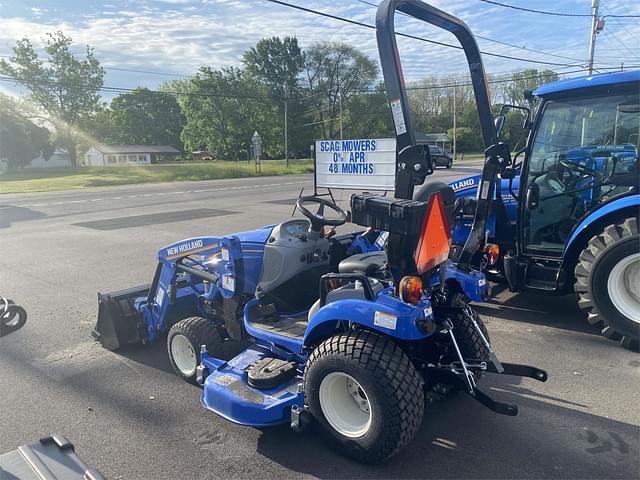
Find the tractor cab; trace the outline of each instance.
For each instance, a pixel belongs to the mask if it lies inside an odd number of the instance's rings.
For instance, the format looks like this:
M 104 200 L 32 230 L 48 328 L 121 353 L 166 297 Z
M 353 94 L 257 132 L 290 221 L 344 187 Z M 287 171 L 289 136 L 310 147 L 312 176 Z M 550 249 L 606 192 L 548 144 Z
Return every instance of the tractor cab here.
M 638 189 L 638 154 L 640 131 L 640 101 L 637 86 L 632 83 L 612 90 L 579 92 L 557 92 L 553 94 L 543 87 L 537 92 L 543 100 L 521 176 L 521 190 L 524 201 L 520 206 L 521 222 L 519 233 L 522 252 L 529 255 L 541 254 L 557 258 L 561 257 L 576 225 L 592 211 L 604 204 L 629 194 Z
M 452 182 L 463 208 L 454 220 L 454 250 L 462 250 L 459 267 L 475 266 L 495 274 L 494 279 L 506 281 L 512 291 L 528 291 L 552 294 L 578 293 L 580 305 L 587 313 L 589 323 L 600 327 L 603 335 L 632 350 L 638 350 L 640 333 L 640 256 L 639 252 L 640 170 L 638 155 L 640 148 L 640 70 L 602 74 L 544 84 L 526 96 L 531 101 L 539 101 L 533 122 L 527 117 L 524 127 L 530 129 L 527 146 L 515 154 L 512 164 L 506 146 L 504 157 L 510 160 L 493 171 L 489 157 L 482 175 Z M 495 151 L 495 146 L 488 145 L 487 152 Z M 491 252 L 492 261 L 487 261 L 487 252 Z M 492 189 L 484 189 L 485 181 Z

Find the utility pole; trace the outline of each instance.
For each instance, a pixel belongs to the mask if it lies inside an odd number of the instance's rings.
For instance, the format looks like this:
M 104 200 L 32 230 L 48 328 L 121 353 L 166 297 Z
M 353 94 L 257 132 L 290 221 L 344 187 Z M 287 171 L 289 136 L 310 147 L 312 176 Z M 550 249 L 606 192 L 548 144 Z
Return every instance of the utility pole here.
M 453 90 L 453 156 L 454 162 L 456 159 L 456 120 L 457 122 L 456 115 L 457 115 L 456 110 L 456 85 L 454 81 Z
M 599 5 L 599 0 L 592 0 L 591 12 L 592 14 L 592 22 L 590 40 L 589 54 L 588 63 L 588 75 L 591 76 L 593 72 L 593 67 L 595 51 L 596 36 L 604 27 L 604 20 L 598 17 Z
M 286 167 L 290 166 L 289 165 L 288 148 L 288 119 L 287 121 L 288 113 L 288 91 L 286 83 L 284 86 L 284 151 Z
M 342 112 L 342 99 L 340 85 L 338 85 L 338 89 L 339 109 L 339 120 L 340 140 L 344 139 L 343 138 L 343 133 Z

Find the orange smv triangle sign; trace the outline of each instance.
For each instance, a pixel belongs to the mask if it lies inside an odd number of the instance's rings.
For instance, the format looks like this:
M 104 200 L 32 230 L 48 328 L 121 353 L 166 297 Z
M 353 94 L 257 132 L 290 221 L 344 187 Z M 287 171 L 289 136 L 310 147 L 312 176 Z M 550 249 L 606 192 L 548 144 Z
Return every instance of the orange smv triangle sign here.
M 451 243 L 451 232 L 444 208 L 441 192 L 436 192 L 429 198 L 425 220 L 423 224 L 422 233 L 418 243 L 414 257 L 416 264 L 418 273 L 422 274 L 432 269 L 447 260 Z

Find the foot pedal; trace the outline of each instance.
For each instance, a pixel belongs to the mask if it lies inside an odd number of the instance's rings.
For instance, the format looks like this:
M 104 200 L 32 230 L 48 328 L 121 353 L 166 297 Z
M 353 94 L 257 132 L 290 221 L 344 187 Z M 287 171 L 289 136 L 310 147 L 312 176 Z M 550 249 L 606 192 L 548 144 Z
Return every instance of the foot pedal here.
M 297 363 L 274 358 L 264 358 L 250 366 L 248 370 L 248 384 L 252 387 L 262 390 L 273 389 L 294 378 L 296 374 Z

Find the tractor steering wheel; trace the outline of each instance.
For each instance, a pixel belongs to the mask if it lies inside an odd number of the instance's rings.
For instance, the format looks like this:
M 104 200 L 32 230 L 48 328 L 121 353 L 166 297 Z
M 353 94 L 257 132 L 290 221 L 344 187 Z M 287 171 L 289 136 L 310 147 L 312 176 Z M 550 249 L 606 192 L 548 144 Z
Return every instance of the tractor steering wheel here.
M 302 214 L 310 220 L 311 224 L 311 231 L 320 232 L 323 226 L 339 226 L 344 224 L 347 219 L 347 213 L 338 206 L 331 202 L 314 196 L 310 196 L 306 197 L 301 197 L 297 200 L 296 207 Z M 337 213 L 338 218 L 328 218 L 324 216 L 324 212 L 325 206 Z M 304 205 L 309 205 L 312 204 L 319 204 L 315 214 L 309 211 L 309 209 Z
M 601 176 L 601 173 L 594 169 L 585 166 L 579 163 L 572 162 L 565 159 L 562 159 L 557 162 L 564 167 L 569 170 L 577 171 L 580 174 L 584 176 L 591 176 L 596 178 Z

